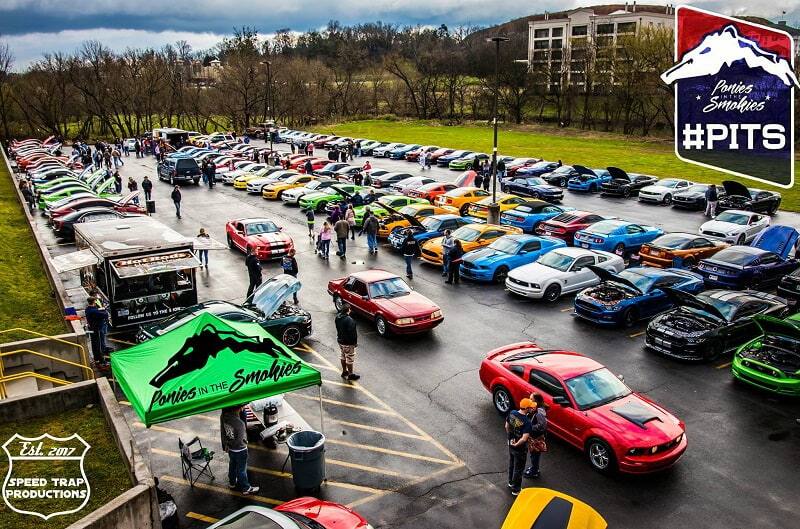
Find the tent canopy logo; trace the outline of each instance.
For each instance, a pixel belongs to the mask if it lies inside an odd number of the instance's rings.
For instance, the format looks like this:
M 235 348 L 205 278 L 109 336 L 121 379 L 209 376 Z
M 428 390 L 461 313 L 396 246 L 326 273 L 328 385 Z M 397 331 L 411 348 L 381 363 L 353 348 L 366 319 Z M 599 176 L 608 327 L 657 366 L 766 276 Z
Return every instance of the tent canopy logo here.
M 793 99 L 792 88 L 800 86 L 793 70 L 794 48 L 791 36 L 785 32 L 687 6 L 679 6 L 676 11 L 677 36 L 675 53 L 677 64 L 660 76 L 664 82 L 675 87 L 675 147 L 677 156 L 684 161 L 783 187 L 793 186 L 794 166 Z

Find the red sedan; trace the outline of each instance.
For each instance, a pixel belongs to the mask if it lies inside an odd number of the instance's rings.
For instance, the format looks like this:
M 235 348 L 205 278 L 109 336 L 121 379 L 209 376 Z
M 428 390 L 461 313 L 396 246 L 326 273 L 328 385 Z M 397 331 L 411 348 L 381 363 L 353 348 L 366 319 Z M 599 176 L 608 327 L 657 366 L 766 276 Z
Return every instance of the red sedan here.
M 283 228 L 278 226 L 271 220 L 260 218 L 230 220 L 226 225 L 227 244 L 231 248 L 237 248 L 245 252 L 252 248 L 259 260 L 267 260 L 281 258 L 295 245 L 289 235 L 282 232 Z
M 98 197 L 84 197 L 78 198 L 56 209 L 47 212 L 51 221 L 67 214 L 87 208 L 94 207 L 107 207 L 122 213 L 126 213 L 147 214 L 146 210 L 142 205 L 134 204 L 134 198 L 141 194 L 138 190 L 127 195 L 118 201 L 106 198 Z
M 508 163 L 506 169 L 506 177 L 513 177 L 519 169 L 523 168 L 538 162 L 542 160 L 536 158 L 518 158 Z
M 207 529 L 231 529 L 235 528 L 246 529 L 266 528 L 299 529 L 315 528 L 322 529 L 372 529 L 371 525 L 359 514 L 345 506 L 311 497 L 302 497 L 282 504 L 272 509 L 265 507 L 253 505 L 244 507 L 212 525 Z
M 312 167 L 312 172 L 321 169 L 330 163 L 330 160 L 321 158 L 312 158 L 310 160 Z M 296 168 L 299 173 L 306 173 L 306 161 L 302 161 L 304 162 Z
M 556 216 L 546 221 L 539 223 L 535 230 L 536 234 L 555 237 L 563 240 L 569 245 L 574 245 L 574 234 L 578 231 L 585 229 L 591 225 L 606 218 L 600 215 L 584 211 L 569 211 Z
M 431 201 L 432 205 L 437 197 L 457 187 L 455 184 L 451 183 L 431 182 L 433 183 L 425 184 L 415 189 L 411 189 L 405 192 L 408 197 L 421 198 Z
M 350 305 L 355 313 L 359 313 L 374 321 L 379 335 L 384 336 L 391 334 L 409 334 L 427 331 L 442 323 L 443 317 L 441 309 L 426 297 L 412 290 L 399 276 L 383 270 L 374 269 L 353 273 L 346 277 L 333 280 L 328 283 L 328 292 L 332 297 L 337 310 L 341 310 L 345 305 Z
M 315 158 L 312 156 L 303 155 L 295 158 L 290 158 L 289 169 L 294 169 L 296 170 L 303 166 L 306 160 L 312 160 Z
M 516 407 L 520 400 L 536 392 L 541 394 L 549 407 L 547 414 L 549 431 L 584 452 L 593 468 L 601 472 L 647 473 L 664 469 L 674 464 L 685 452 L 687 445 L 684 423 L 643 395 L 633 392 L 616 376 L 601 364 L 576 352 L 542 349 L 532 342 L 522 342 L 501 347 L 490 352 L 480 366 L 479 375 L 483 386 L 492 393 L 495 407 L 502 415 Z

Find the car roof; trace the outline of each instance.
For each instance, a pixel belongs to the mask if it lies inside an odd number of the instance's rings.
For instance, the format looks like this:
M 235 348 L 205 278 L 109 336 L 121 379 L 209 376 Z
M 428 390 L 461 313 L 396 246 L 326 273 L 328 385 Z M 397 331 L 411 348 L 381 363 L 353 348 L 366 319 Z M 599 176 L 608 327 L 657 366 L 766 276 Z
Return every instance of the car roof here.
M 368 270 L 357 272 L 350 274 L 351 277 L 355 277 L 367 283 L 400 277 L 398 275 L 381 269 L 371 269 Z
M 726 252 L 730 253 L 734 251 L 749 254 L 755 256 L 773 252 L 759 248 L 750 246 L 740 245 L 735 245 L 724 249 L 720 252 Z M 711 258 L 712 260 L 717 256 L 712 256 Z
M 247 224 L 258 222 L 270 222 L 274 223 L 276 222 L 270 219 L 258 217 L 259 218 L 251 218 L 235 219 L 230 222 L 241 222 Z
M 568 351 L 550 351 L 518 361 L 514 361 L 515 363 L 526 364 L 536 367 L 545 368 L 563 379 L 567 379 L 605 367 L 595 360 L 581 354 Z
M 592 250 L 576 247 L 560 247 L 555 249 L 551 251 L 557 252 L 563 255 L 567 255 L 573 257 L 577 257 L 597 254 L 601 253 Z

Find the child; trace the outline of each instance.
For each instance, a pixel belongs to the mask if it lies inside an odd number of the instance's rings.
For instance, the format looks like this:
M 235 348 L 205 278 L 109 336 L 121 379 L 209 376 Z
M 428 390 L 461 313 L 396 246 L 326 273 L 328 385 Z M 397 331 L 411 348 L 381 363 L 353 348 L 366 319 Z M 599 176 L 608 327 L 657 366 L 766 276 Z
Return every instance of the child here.
M 320 231 L 320 240 L 321 248 L 320 252 L 324 260 L 329 260 L 329 252 L 333 231 L 329 223 L 325 221 Z
M 295 251 L 292 247 L 282 259 L 282 266 L 284 273 L 292 276 L 296 278 L 299 271 L 297 261 L 295 257 Z M 298 302 L 297 291 L 293 295 L 295 305 L 299 303 Z
M 309 237 L 313 239 L 314 235 L 315 215 L 313 209 L 308 209 L 306 212 L 307 223 L 308 229 L 308 233 Z

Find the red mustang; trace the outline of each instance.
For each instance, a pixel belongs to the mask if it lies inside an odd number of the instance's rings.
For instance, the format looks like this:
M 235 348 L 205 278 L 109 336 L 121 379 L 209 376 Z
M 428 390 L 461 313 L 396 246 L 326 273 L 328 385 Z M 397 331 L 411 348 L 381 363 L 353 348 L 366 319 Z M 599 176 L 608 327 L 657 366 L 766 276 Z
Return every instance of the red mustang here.
M 271 220 L 260 218 L 230 220 L 226 225 L 227 241 L 230 248 L 238 248 L 246 253 L 248 249 L 254 249 L 259 260 L 267 260 L 281 258 L 295 246 L 290 236 L 282 232 L 282 228 L 278 226 Z
M 361 314 L 374 321 L 378 332 L 382 337 L 391 334 L 407 334 L 423 332 L 431 329 L 443 322 L 442 310 L 426 297 L 412 290 L 399 276 L 383 270 L 374 269 L 353 273 L 346 277 L 333 280 L 328 283 L 328 292 L 332 297 L 337 310 L 341 310 L 346 304 L 352 307 L 353 311 Z
M 606 220 L 603 216 L 584 211 L 569 211 L 558 215 L 544 222 L 539 223 L 535 230 L 536 234 L 555 237 L 563 240 L 569 245 L 574 245 L 574 234 L 601 220 Z
M 312 167 L 312 172 L 321 169 L 330 163 L 330 160 L 322 158 L 311 158 L 310 160 Z M 306 173 L 306 161 L 302 161 L 304 162 L 296 168 L 299 173 Z
M 425 184 L 420 187 L 406 191 L 405 194 L 410 197 L 427 199 L 433 204 L 436 198 L 437 197 L 457 187 L 454 183 L 450 183 L 434 182 L 432 183 Z
M 138 190 L 125 196 L 118 201 L 107 198 L 99 197 L 82 197 L 71 201 L 56 209 L 50 210 L 46 212 L 51 221 L 72 212 L 91 207 L 107 207 L 122 213 L 127 213 L 146 214 L 147 212 L 143 206 L 135 203 L 133 199 L 141 193 Z
M 687 445 L 684 423 L 646 397 L 632 391 L 617 377 L 601 364 L 576 352 L 542 349 L 532 342 L 520 342 L 492 350 L 481 364 L 479 375 L 483 386 L 493 394 L 494 405 L 500 413 L 505 414 L 533 392 L 539 392 L 550 407 L 547 413 L 549 431 L 558 437 L 584 451 L 592 467 L 601 472 L 647 473 L 664 469 L 675 463 L 685 452 Z

